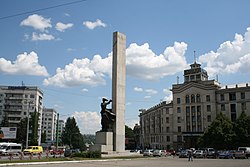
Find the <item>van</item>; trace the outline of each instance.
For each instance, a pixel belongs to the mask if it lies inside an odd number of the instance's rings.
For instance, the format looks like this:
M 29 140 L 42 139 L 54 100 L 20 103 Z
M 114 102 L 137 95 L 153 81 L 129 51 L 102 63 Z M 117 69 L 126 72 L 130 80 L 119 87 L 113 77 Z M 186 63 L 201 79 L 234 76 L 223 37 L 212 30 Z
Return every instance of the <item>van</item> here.
M 30 154 L 32 153 L 33 154 L 38 154 L 43 152 L 43 150 L 42 146 L 29 146 L 28 148 L 24 149 L 23 153 L 25 154 L 23 155 Z
M 1 143 L 0 148 L 0 155 L 6 155 L 15 154 L 17 155 L 22 152 L 22 144 L 12 143 Z
M 250 147 L 238 147 L 238 151 L 244 151 L 245 155 L 246 153 L 246 158 L 250 157 Z

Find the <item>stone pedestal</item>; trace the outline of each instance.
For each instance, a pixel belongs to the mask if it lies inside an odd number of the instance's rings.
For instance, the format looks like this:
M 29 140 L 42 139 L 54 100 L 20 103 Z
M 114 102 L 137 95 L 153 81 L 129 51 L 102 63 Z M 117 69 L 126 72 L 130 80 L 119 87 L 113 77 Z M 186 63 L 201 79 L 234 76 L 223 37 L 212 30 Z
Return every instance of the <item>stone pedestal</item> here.
M 92 146 L 90 147 L 90 151 L 101 151 L 101 153 L 105 153 L 106 154 L 112 152 L 113 152 L 113 132 L 96 132 L 96 143 Z

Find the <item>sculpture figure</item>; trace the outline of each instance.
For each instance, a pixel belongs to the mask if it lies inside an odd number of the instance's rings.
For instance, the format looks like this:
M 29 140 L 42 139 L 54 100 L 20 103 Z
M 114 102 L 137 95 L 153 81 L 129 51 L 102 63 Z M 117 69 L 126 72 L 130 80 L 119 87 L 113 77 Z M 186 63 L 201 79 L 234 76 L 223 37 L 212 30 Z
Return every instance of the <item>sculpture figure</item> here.
M 113 100 L 108 100 L 105 98 L 102 99 L 101 108 L 101 123 L 102 127 L 101 131 L 107 132 L 112 131 L 112 128 L 113 124 L 115 121 L 116 116 L 115 115 L 112 111 L 112 109 L 107 109 L 107 105 L 109 105 L 112 101 Z

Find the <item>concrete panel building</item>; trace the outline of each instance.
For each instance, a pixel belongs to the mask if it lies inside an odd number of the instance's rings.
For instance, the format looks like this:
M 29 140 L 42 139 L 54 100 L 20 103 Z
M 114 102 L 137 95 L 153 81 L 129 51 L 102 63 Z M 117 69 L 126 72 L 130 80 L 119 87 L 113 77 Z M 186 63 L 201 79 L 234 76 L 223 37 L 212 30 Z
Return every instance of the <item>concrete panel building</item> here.
M 41 131 L 42 117 L 43 97 L 43 93 L 38 87 L 28 86 L 0 86 L 0 122 L 4 121 L 3 120 L 3 119 L 7 119 L 9 123 L 9 126 L 13 127 L 17 127 L 17 126 L 21 119 L 27 117 L 29 113 L 35 112 L 35 111 L 39 113 L 38 124 L 38 144 L 40 144 L 41 138 Z

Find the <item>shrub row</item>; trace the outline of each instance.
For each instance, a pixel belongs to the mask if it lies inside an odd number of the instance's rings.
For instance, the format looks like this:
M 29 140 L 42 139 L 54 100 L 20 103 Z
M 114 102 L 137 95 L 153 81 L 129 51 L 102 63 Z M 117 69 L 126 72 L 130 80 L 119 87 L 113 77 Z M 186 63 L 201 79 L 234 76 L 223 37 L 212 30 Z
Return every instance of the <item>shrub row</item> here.
M 89 151 L 87 152 L 75 153 L 71 156 L 74 157 L 89 158 L 101 158 L 101 152 L 99 151 Z

